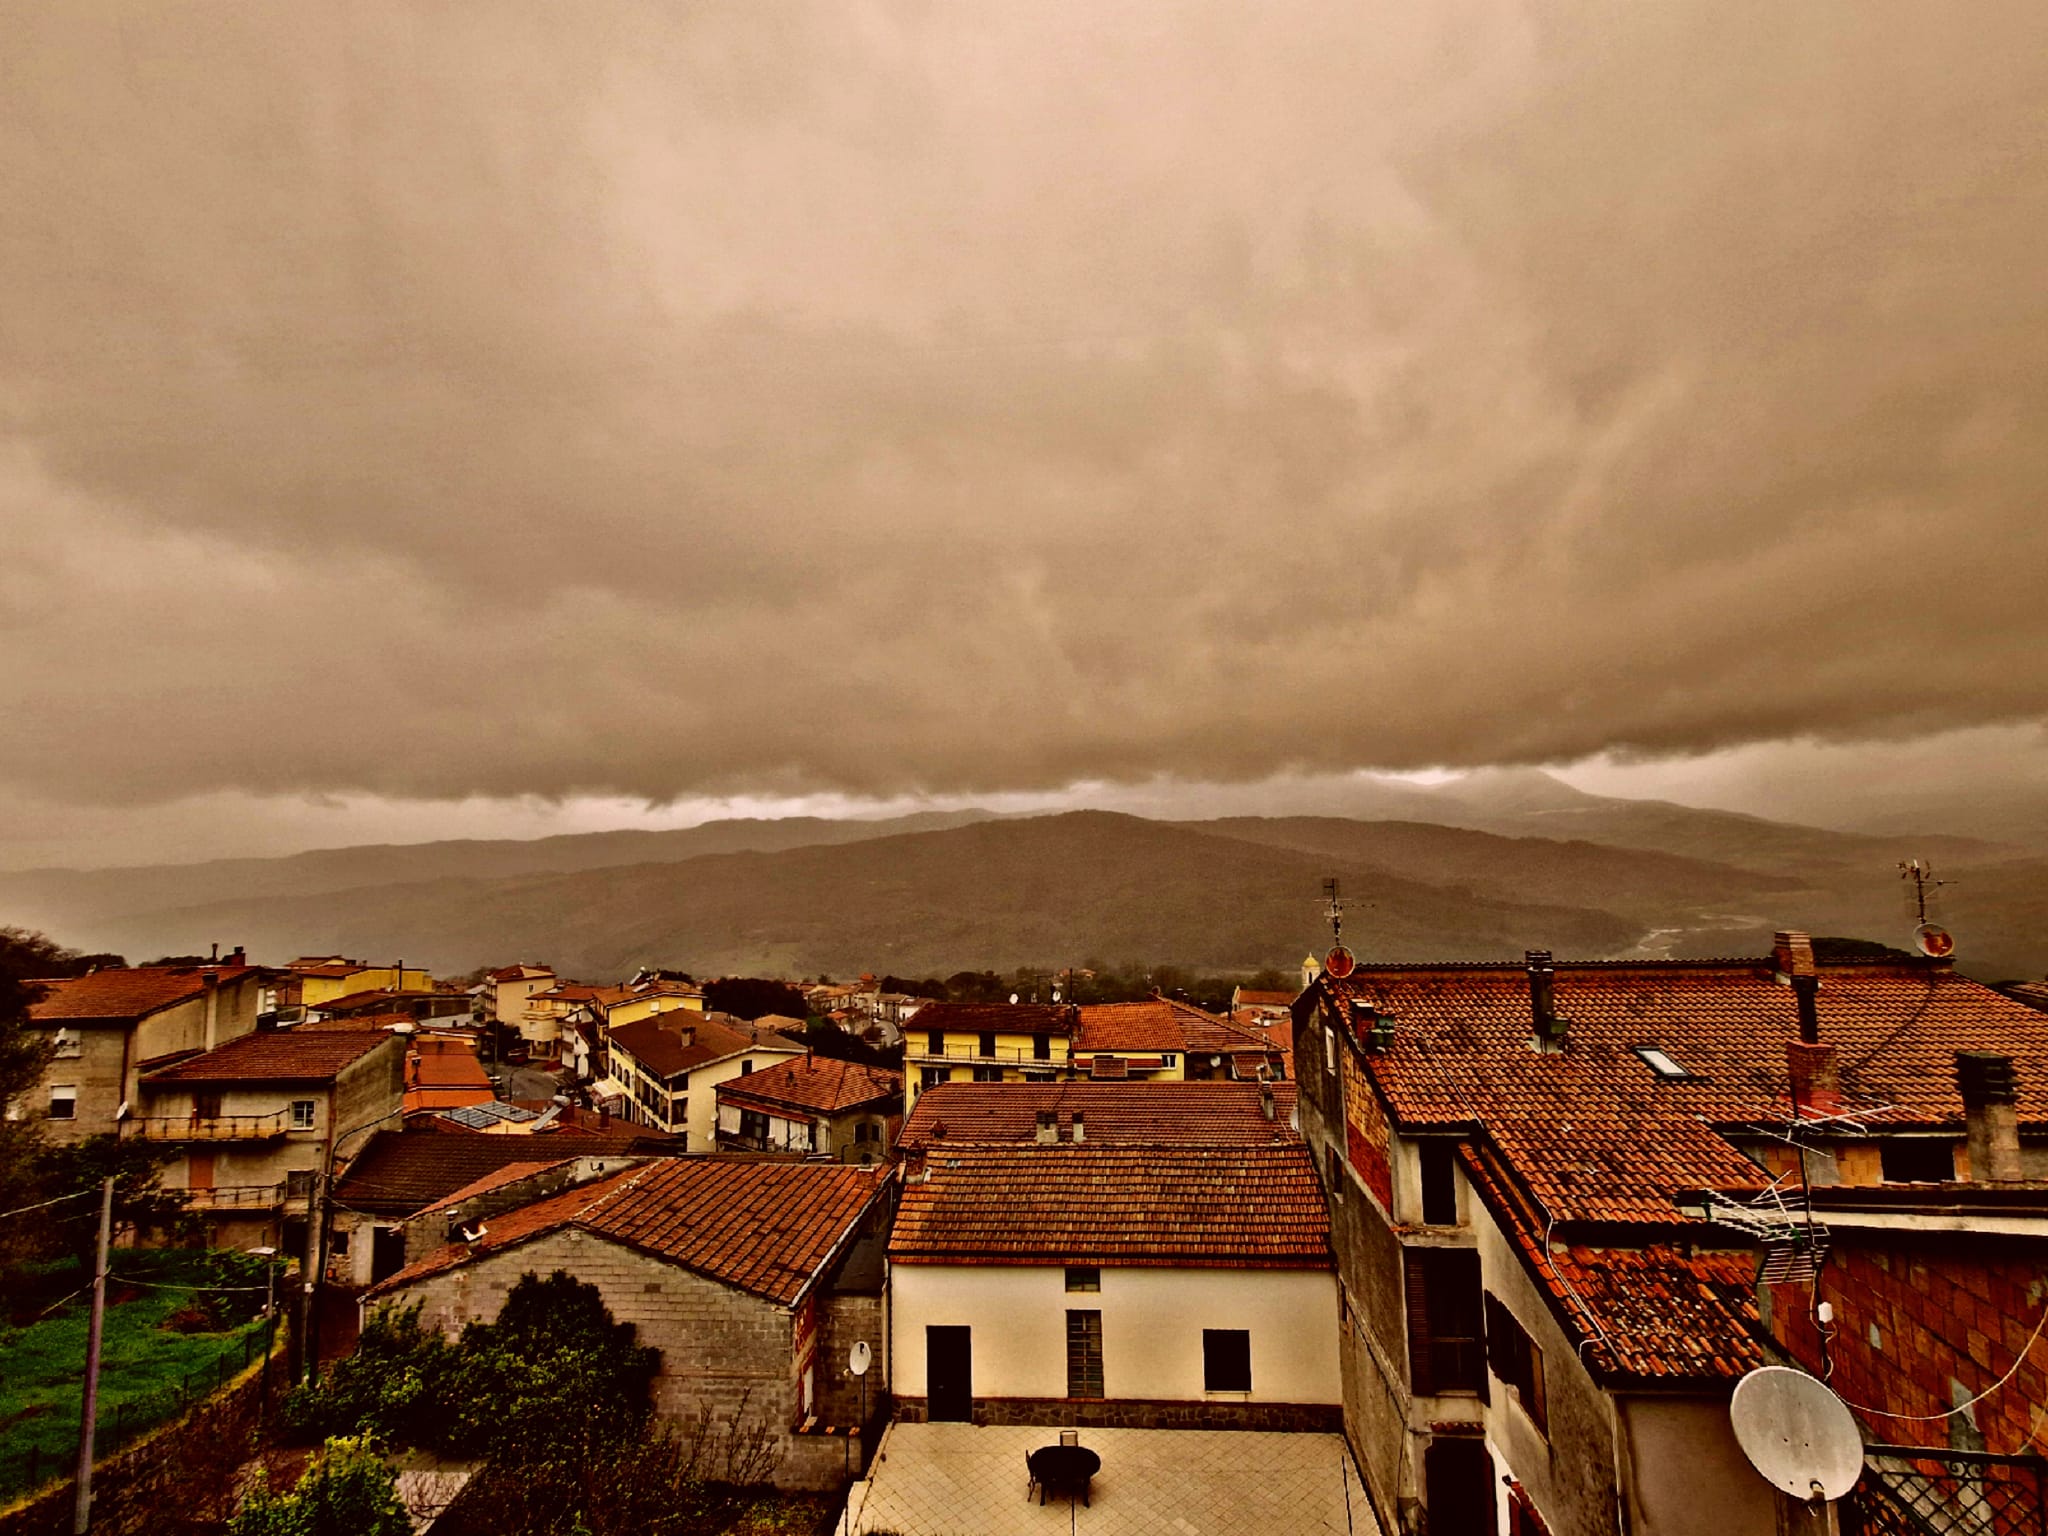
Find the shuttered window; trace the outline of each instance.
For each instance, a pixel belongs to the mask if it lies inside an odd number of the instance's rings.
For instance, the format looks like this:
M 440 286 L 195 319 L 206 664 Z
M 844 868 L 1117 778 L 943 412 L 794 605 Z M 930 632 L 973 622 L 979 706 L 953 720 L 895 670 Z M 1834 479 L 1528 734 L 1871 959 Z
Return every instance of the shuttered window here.
M 1100 1398 L 1104 1396 L 1103 1375 L 1101 1312 L 1097 1310 L 1068 1310 L 1067 1315 L 1067 1396 L 1074 1398 Z
M 1404 1254 L 1411 1391 L 1417 1395 L 1472 1391 L 1485 1398 L 1487 1390 L 1483 1313 L 1478 1254 L 1470 1249 L 1408 1248 Z
M 1536 1427 L 1547 1435 L 1547 1406 L 1542 1353 L 1506 1306 L 1490 1292 L 1485 1295 L 1486 1357 L 1492 1374 L 1513 1390 L 1515 1397 Z

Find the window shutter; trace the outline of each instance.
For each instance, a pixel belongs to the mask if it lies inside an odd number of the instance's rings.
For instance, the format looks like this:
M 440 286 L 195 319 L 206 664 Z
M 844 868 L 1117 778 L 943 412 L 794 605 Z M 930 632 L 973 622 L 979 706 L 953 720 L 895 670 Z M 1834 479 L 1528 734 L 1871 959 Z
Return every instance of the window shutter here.
M 1492 1374 L 1510 1384 L 1514 1382 L 1513 1371 L 1507 1357 L 1507 1349 L 1512 1336 L 1504 1320 L 1506 1310 L 1495 1295 L 1489 1291 L 1484 1295 L 1484 1322 L 1486 1359 Z
M 1411 1249 L 1404 1252 L 1406 1307 L 1411 1392 L 1415 1395 L 1432 1395 L 1435 1389 L 1427 1300 L 1428 1269 L 1425 1252 Z

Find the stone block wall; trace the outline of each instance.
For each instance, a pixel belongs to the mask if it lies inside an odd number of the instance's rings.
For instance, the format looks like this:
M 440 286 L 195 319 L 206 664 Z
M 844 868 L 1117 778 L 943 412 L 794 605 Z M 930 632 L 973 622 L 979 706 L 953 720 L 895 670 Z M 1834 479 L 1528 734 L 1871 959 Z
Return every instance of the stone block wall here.
M 790 1313 L 776 1304 L 588 1233 L 557 1232 L 417 1282 L 387 1300 L 423 1303 L 422 1321 L 453 1335 L 468 1321 L 495 1318 L 512 1286 L 528 1271 L 544 1277 L 559 1269 L 599 1288 L 615 1319 L 634 1324 L 639 1341 L 661 1350 L 661 1369 L 654 1386 L 656 1412 L 686 1431 L 706 1415 L 716 1435 L 737 1422 L 768 1437 L 780 1458 L 772 1479 L 780 1486 L 799 1489 L 836 1487 L 842 1479 L 843 1444 L 793 1434 L 796 1403 Z

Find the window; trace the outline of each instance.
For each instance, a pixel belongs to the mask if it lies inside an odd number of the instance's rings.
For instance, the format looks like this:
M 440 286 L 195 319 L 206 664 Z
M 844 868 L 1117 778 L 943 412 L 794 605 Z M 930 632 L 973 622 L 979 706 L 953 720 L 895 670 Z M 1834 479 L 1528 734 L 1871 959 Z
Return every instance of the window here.
M 1324 1048 L 1326 1071 L 1333 1075 L 1337 1072 L 1336 1053 L 1336 1035 L 1334 1027 L 1326 1025 L 1324 1033 Z
M 973 1081 L 983 1083 L 999 1083 L 1004 1081 L 1004 1069 L 999 1066 L 976 1066 L 973 1070 Z
M 927 1054 L 943 1056 L 944 1052 L 944 1038 L 943 1031 L 937 1030 L 932 1030 L 927 1032 Z
M 1205 1391 L 1250 1393 L 1251 1389 L 1251 1368 L 1248 1330 L 1203 1329 Z
M 1033 1053 L 1034 1059 L 1042 1061 L 1051 1059 L 1051 1040 L 1049 1035 L 1040 1034 L 1033 1037 Z
M 77 1090 L 75 1086 L 65 1085 L 52 1085 L 47 1118 L 58 1120 L 70 1120 L 76 1117 Z
M 314 1175 L 313 1170 L 292 1170 L 287 1172 L 285 1183 L 285 1194 L 287 1199 L 306 1199 L 310 1197 L 313 1185 Z
M 1635 1054 L 1648 1065 L 1659 1078 L 1669 1080 L 1685 1079 L 1694 1075 L 1672 1057 L 1659 1048 L 1646 1046 L 1635 1048 Z
M 766 1142 L 768 1135 L 768 1119 L 765 1113 L 752 1110 L 743 1109 L 740 1114 L 740 1134 L 742 1138 L 762 1142 Z
M 740 1071 L 740 1075 L 748 1075 L 752 1073 L 754 1069 L 754 1063 L 752 1059 L 743 1058 Z
M 1456 1143 L 1447 1139 L 1434 1138 L 1421 1141 L 1419 1148 L 1422 1194 L 1423 1222 L 1434 1225 L 1456 1225 L 1458 1220 L 1455 1170 Z
M 1065 1290 L 1069 1292 L 1099 1292 L 1101 1288 L 1099 1267 L 1091 1266 L 1068 1266 L 1065 1270 Z
M 1489 1291 L 1484 1298 L 1487 1360 L 1494 1375 L 1513 1391 L 1515 1397 L 1536 1427 L 1547 1435 L 1547 1410 L 1542 1353 L 1506 1306 Z
M 1169 1070 L 1175 1068 L 1177 1061 L 1177 1055 L 1172 1053 L 1163 1054 L 1162 1061 L 1163 1068 Z
M 996 1035 L 992 1032 L 981 1032 L 978 1037 L 978 1054 L 985 1058 L 992 1058 L 996 1056 Z
M 1882 1176 L 1885 1182 L 1951 1182 L 1956 1179 L 1951 1141 L 1933 1138 L 1888 1138 L 1880 1143 L 1880 1159 Z
M 1067 1315 L 1067 1395 L 1071 1398 L 1099 1398 L 1104 1397 L 1101 1316 L 1100 1310 L 1068 1310 Z
M 949 1069 L 942 1067 L 925 1067 L 920 1069 L 920 1087 L 927 1089 L 946 1082 L 949 1076 Z
M 82 1053 L 82 1036 L 77 1032 L 69 1030 L 59 1030 L 54 1037 L 54 1056 L 59 1059 L 80 1057 Z
M 290 1127 L 295 1130 L 307 1130 L 313 1128 L 315 1121 L 315 1101 L 310 1099 L 293 1100 L 290 1105 Z
M 196 1090 L 193 1094 L 193 1116 L 204 1119 L 218 1118 L 222 1112 L 223 1095 L 219 1090 L 207 1091 Z
M 1472 1391 L 1484 1398 L 1487 1393 L 1479 1257 L 1472 1249 L 1407 1248 L 1404 1252 L 1405 1284 L 1411 1388 L 1418 1395 Z
M 675 1095 L 670 1098 L 668 1108 L 668 1118 L 671 1124 L 679 1123 L 688 1119 L 688 1095 Z

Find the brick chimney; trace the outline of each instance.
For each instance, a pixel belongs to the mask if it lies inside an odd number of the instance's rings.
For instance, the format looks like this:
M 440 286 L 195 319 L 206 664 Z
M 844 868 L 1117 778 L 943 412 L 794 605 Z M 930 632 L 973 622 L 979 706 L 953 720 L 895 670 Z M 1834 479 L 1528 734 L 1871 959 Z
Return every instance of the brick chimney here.
M 1525 963 L 1528 980 L 1532 1030 L 1532 1045 L 1540 1052 L 1553 1052 L 1563 1049 L 1567 1035 L 1567 1023 L 1557 1011 L 1555 1001 L 1555 971 L 1552 952 L 1546 950 L 1525 951 Z
M 1789 930 L 1776 932 L 1774 940 L 1774 963 L 1776 972 L 1781 979 L 1788 979 L 1796 976 L 1817 974 L 1811 939 L 1804 931 Z
M 1954 1056 L 1956 1079 L 1964 1104 L 1967 1128 L 1970 1178 L 1978 1182 L 2008 1182 L 2022 1178 L 2016 1111 L 2017 1081 L 2012 1058 L 1997 1053 L 1957 1050 Z
M 1821 1118 L 1839 1113 L 1843 1105 L 1835 1047 L 1798 1039 L 1786 1043 L 1788 1071 L 1795 1117 Z

